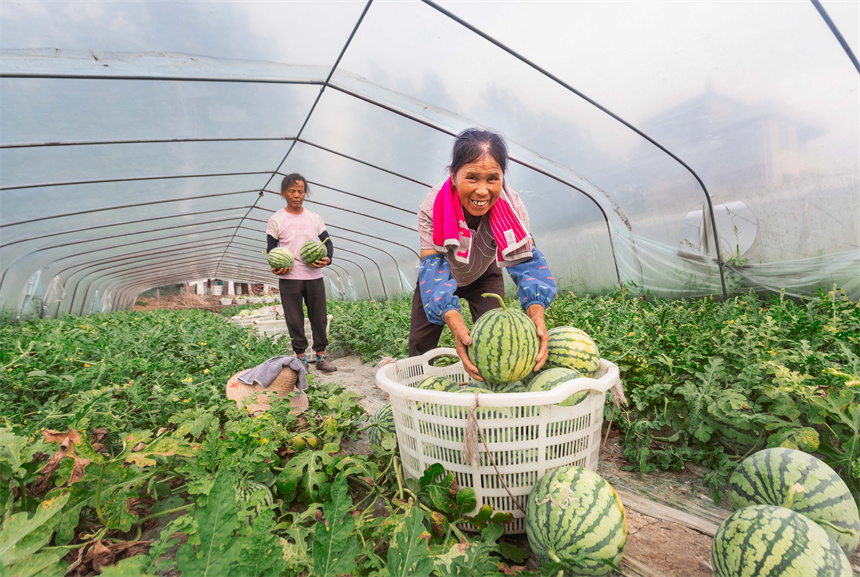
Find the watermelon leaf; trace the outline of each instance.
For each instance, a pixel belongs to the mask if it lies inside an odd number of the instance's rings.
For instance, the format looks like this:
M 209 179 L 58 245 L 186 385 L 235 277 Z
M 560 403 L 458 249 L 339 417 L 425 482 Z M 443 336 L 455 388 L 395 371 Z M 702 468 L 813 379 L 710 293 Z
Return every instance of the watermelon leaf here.
M 30 517 L 27 512 L 20 512 L 6 519 L 0 531 L 0 558 L 2 562 L 1 567 L 9 567 L 33 555 L 49 541 L 53 532 L 57 514 L 62 510 L 69 498 L 68 492 L 57 497 L 45 500 L 38 507 L 35 513 Z
M 429 577 L 434 566 L 433 560 L 429 557 L 428 544 L 423 535 L 425 530 L 423 522 L 424 516 L 420 508 L 414 506 L 400 529 L 395 533 L 394 544 L 388 551 L 388 563 L 385 569 L 390 577 L 404 577 L 408 576 L 421 577 Z
M 236 495 L 232 476 L 222 469 L 217 476 L 208 497 L 206 506 L 197 510 L 196 517 L 200 544 L 196 551 L 190 542 L 179 547 L 176 556 L 176 567 L 185 575 L 192 575 L 204 577 L 229 577 L 236 574 L 231 568 L 239 556 L 242 541 L 231 539 L 238 523 L 236 504 Z
M 276 577 L 286 573 L 287 565 L 284 559 L 284 552 L 278 537 L 272 533 L 275 526 L 274 512 L 267 508 L 262 510 L 254 522 L 251 538 L 245 541 L 239 561 L 235 567 L 234 574 L 258 577 Z
M 347 476 L 341 473 L 334 480 L 331 491 L 331 501 L 323 505 L 323 516 L 326 521 L 315 524 L 312 549 L 313 553 L 313 575 L 321 577 L 333 577 L 337 575 L 351 573 L 355 566 L 355 559 L 359 550 L 358 538 L 352 534 L 355 524 L 354 516 L 348 514 L 353 503 L 348 494 Z

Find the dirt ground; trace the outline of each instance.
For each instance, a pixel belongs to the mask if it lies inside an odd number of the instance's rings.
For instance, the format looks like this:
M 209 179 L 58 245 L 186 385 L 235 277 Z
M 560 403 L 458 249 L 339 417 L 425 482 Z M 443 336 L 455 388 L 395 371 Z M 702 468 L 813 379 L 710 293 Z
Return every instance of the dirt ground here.
M 203 309 L 217 312 L 226 307 L 220 303 L 221 296 L 188 294 L 190 295 L 150 297 L 138 297 L 132 311 L 143 311 L 163 309 L 167 310 L 171 310 L 192 308 Z

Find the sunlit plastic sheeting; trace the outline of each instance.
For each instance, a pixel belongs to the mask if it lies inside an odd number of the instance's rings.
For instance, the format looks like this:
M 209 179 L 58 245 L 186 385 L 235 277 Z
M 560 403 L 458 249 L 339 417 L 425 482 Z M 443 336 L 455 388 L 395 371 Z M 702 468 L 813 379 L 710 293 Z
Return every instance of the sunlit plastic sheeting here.
M 504 133 L 511 150 L 508 183 L 521 194 L 529 212 L 532 231 L 563 291 L 602 292 L 620 284 L 669 296 L 691 296 L 781 285 L 802 294 L 818 283 L 840 282 L 854 299 L 860 297 L 860 270 L 853 255 L 860 244 L 860 117 L 858 72 L 812 3 L 710 2 L 629 2 L 492 3 L 443 2 L 441 10 L 423 2 L 325 3 L 113 3 L 80 12 L 78 5 L 8 4 L 0 20 L 2 144 L 0 159 L 0 308 L 12 310 L 34 272 L 59 278 L 68 292 L 56 312 L 89 313 L 97 294 L 113 308 L 129 307 L 140 290 L 193 278 L 227 278 L 242 282 L 272 282 L 263 254 L 266 221 L 284 203 L 278 194 L 282 175 L 297 170 L 312 184 L 307 206 L 323 216 L 335 246 L 335 260 L 324 272 L 344 299 L 383 298 L 411 291 L 419 254 L 415 213 L 428 188 L 444 180 L 455 133 L 477 125 Z M 823 2 L 856 54 L 860 5 Z
M 666 245 L 632 233 L 623 228 L 611 227 L 613 235 L 613 247 L 618 266 L 622 284 L 628 288 L 635 294 L 649 293 L 657 297 L 672 298 L 697 297 L 722 294 L 719 266 L 716 261 L 698 253 Z
M 94 4 L 29 2 L 3 4 L 2 48 L 43 48 L 47 46 L 88 51 L 169 52 L 242 60 L 314 65 L 331 68 L 365 7 L 365 2 L 339 2 L 334 6 L 327 2 L 146 2 Z
M 748 264 L 728 267 L 726 278 L 731 285 L 738 285 L 746 290 L 753 289 L 760 293 L 778 293 L 782 291 L 791 296 L 808 296 L 818 294 L 819 289 L 827 292 L 836 288 L 841 289 L 848 295 L 860 295 L 860 249 L 837 254 L 831 254 L 782 262 L 774 262 L 763 264 Z
M 327 298 L 334 300 L 345 300 L 345 289 L 341 280 L 338 276 L 326 275 L 326 278 L 328 282 Z
M 41 317 L 43 310 L 43 289 L 41 279 L 41 270 L 37 270 L 28 280 L 24 287 L 19 300 L 18 307 L 17 318 L 25 320 Z

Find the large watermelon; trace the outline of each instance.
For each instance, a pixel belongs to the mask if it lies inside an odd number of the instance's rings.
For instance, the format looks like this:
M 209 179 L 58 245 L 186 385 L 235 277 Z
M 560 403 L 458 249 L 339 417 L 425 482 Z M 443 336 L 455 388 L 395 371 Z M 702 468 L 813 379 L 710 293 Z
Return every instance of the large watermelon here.
M 529 544 L 533 553 L 543 564 L 550 561 L 573 562 L 578 556 L 587 558 L 578 562 L 577 575 L 606 575 L 613 570 L 605 561 L 618 565 L 623 555 L 627 540 L 627 522 L 625 510 L 615 490 L 607 481 L 591 470 L 576 466 L 565 466 L 546 473 L 532 489 L 528 497 L 526 511 L 526 528 Z
M 852 571 L 846 555 L 834 540 L 819 526 L 803 515 L 782 507 L 767 505 L 755 505 L 733 512 L 719 527 L 712 544 L 712 565 L 716 577 L 852 577 Z
M 534 379 L 532 379 L 529 385 L 529 392 L 548 391 L 563 383 L 584 376 L 579 372 L 572 369 L 561 367 L 555 367 L 540 371 Z M 573 394 L 562 402 L 558 403 L 559 406 L 573 406 L 585 400 L 589 395 L 591 391 L 585 390 Z
M 416 388 L 428 390 L 432 390 L 444 392 L 456 392 L 460 389 L 459 385 L 449 378 L 442 376 L 432 376 L 424 379 L 416 384 Z
M 752 505 L 771 505 L 784 507 L 800 513 L 820 525 L 837 543 L 848 556 L 852 553 L 860 541 L 860 512 L 846 484 L 830 466 L 806 452 L 787 448 L 773 448 L 760 451 L 744 459 L 731 475 L 728 487 L 728 501 L 735 510 Z
M 545 368 L 563 367 L 577 370 L 585 377 L 594 377 L 598 371 L 600 360 L 598 349 L 593 339 L 586 333 L 580 329 L 568 326 L 553 327 L 548 332 L 548 355 Z
M 503 298 L 491 293 L 484 293 L 482 297 L 495 297 L 501 302 L 502 308 L 490 310 L 477 319 L 471 331 L 472 343 L 468 348 L 468 356 L 478 369 L 485 382 L 489 384 L 498 384 L 520 380 L 532 371 L 540 343 L 535 326 L 526 314 L 520 310 L 506 308 Z
M 309 240 L 302 245 L 300 252 L 300 258 L 302 262 L 309 265 L 327 256 L 327 251 L 325 245 L 318 240 Z
M 270 268 L 274 269 L 291 268 L 294 263 L 294 258 L 292 253 L 287 249 L 280 247 L 275 247 L 267 254 L 267 258 Z
M 504 394 L 507 393 L 519 393 L 528 392 L 527 386 L 526 388 L 521 381 L 514 381 L 512 382 L 494 385 L 492 389 L 494 393 Z
M 272 494 L 268 486 L 260 482 L 253 480 L 246 480 L 240 484 L 236 492 L 236 499 L 238 503 L 246 503 L 251 501 L 253 496 L 259 491 L 263 491 L 263 497 L 255 506 L 250 520 L 256 518 L 264 508 L 271 508 L 274 503 Z
M 368 434 L 370 443 L 381 446 L 384 433 L 396 434 L 396 428 L 391 403 L 386 403 L 372 415 L 369 421 Z

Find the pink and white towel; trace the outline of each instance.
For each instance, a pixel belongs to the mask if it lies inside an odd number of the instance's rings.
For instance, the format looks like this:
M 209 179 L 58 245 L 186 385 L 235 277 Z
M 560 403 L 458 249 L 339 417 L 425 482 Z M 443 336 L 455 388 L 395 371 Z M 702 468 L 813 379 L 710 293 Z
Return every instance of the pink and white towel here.
M 436 197 L 433 208 L 433 242 L 437 251 L 444 252 L 453 248 L 455 260 L 468 264 L 472 242 L 472 235 L 465 221 L 462 204 L 457 193 L 452 189 L 450 177 L 442 186 Z M 504 189 L 489 211 L 489 222 L 493 238 L 497 246 L 496 257 L 499 266 L 506 266 L 514 261 L 531 258 L 532 252 L 531 237 L 507 199 L 507 195 Z

